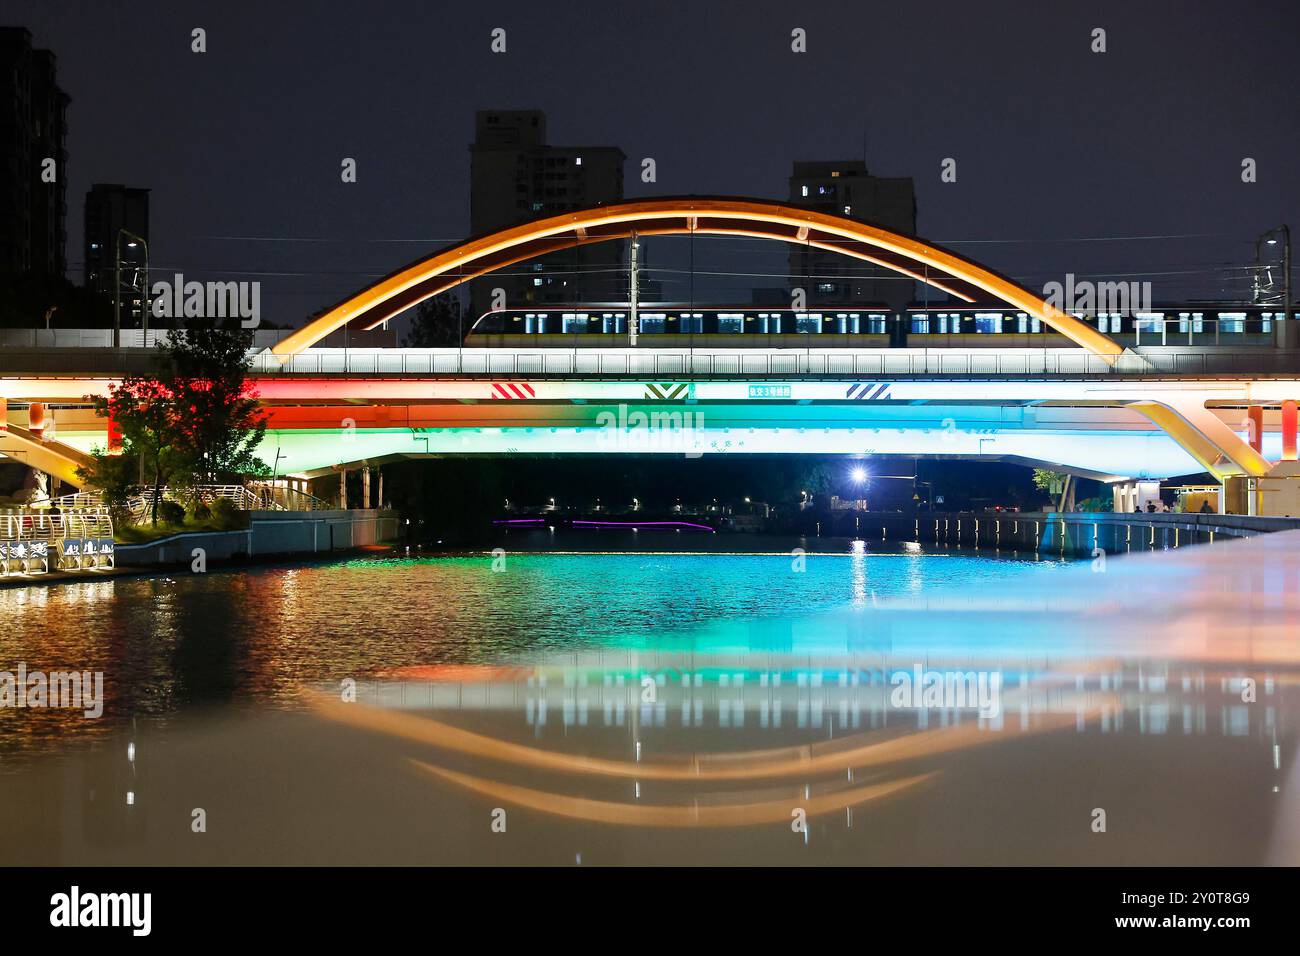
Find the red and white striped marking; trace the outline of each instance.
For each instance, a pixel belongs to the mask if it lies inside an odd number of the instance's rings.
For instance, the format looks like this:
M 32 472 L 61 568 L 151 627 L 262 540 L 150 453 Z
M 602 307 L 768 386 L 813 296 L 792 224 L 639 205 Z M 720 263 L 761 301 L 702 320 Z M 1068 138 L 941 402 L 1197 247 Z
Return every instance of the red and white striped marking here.
M 493 382 L 491 399 L 530 399 L 536 397 L 535 389 L 527 383 L 499 383 Z

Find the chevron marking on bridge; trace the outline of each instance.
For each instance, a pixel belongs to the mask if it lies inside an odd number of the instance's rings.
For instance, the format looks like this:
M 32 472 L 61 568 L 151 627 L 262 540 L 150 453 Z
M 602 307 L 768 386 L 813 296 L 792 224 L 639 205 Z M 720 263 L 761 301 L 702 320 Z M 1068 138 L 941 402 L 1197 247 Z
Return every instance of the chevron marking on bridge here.
M 845 398 L 852 400 L 880 400 L 888 397 L 891 383 L 856 383 L 846 387 Z
M 688 397 L 689 383 L 646 383 L 644 399 L 651 400 L 675 400 Z
M 527 383 L 499 383 L 493 382 L 491 399 L 528 399 L 536 397 L 535 389 Z

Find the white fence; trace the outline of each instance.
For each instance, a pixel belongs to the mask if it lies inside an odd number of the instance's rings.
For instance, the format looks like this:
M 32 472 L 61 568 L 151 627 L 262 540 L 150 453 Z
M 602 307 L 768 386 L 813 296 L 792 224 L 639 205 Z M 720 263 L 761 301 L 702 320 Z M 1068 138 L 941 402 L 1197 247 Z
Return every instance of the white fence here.
M 112 522 L 106 508 L 88 508 L 66 511 L 46 509 L 20 508 L 0 512 L 0 575 L 44 573 L 53 570 L 90 570 L 114 566 L 115 552 Z
M 273 511 L 303 511 L 326 510 L 336 506 L 300 490 L 266 482 L 249 482 L 248 484 L 206 485 L 175 489 L 165 486 L 159 489 L 159 501 L 171 501 L 189 507 L 196 499 L 210 505 L 218 499 L 230 500 L 236 509 L 244 511 L 262 510 Z M 142 493 L 130 499 L 127 506 L 134 519 L 142 522 L 150 516 L 154 497 L 153 488 L 146 488 Z

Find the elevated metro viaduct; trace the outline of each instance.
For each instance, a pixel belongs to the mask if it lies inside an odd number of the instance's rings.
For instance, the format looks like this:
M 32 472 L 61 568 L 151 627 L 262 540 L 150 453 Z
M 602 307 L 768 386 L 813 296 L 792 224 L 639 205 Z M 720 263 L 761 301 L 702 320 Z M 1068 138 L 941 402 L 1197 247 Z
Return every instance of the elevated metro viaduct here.
M 315 477 L 341 467 L 408 457 L 459 455 L 806 453 L 963 457 L 1033 462 L 1103 479 L 1153 478 L 1207 471 L 1223 482 L 1260 480 L 1276 471 L 1269 459 L 1294 459 L 1295 396 L 1300 395 L 1300 378 L 1144 379 L 1142 357 L 997 273 L 937 246 L 850 219 L 758 200 L 669 198 L 579 210 L 476 238 L 418 261 L 380 280 L 279 341 L 268 354 L 283 370 L 257 379 L 269 412 L 271 426 L 261 452 L 282 476 Z M 1032 315 L 1107 367 L 1129 373 L 1099 380 L 973 379 L 861 377 L 675 379 L 584 376 L 483 378 L 444 374 L 389 378 L 381 375 L 332 377 L 291 374 L 295 358 L 311 352 L 324 337 L 343 327 L 372 328 L 410 307 L 476 276 L 558 249 L 631 236 L 698 233 L 759 237 L 814 246 L 890 268 L 966 302 L 994 299 Z M 47 469 L 74 485 L 76 460 L 105 436 L 105 426 L 74 407 L 59 410 L 58 448 L 33 429 L 23 434 L 22 404 L 77 405 L 109 389 L 112 377 L 21 375 L 0 380 L 15 426 L 0 438 L 0 452 L 38 464 L 30 440 L 43 444 L 43 458 L 63 458 Z
M 343 467 L 380 464 L 401 457 L 580 454 L 814 454 L 931 456 L 1024 461 L 1099 479 L 1160 478 L 1206 470 L 1222 480 L 1266 474 L 1269 459 L 1283 457 L 1279 413 L 1264 415 L 1259 453 L 1243 437 L 1248 407 L 1282 405 L 1282 396 L 1300 393 L 1300 380 L 1226 381 L 884 381 L 840 380 L 688 381 L 496 380 L 285 377 L 260 378 L 257 385 L 268 410 L 269 430 L 260 452 L 281 475 L 313 478 Z M 106 423 L 83 405 L 86 394 L 105 394 L 111 379 L 9 379 L 0 384 L 11 396 L 59 406 L 55 442 L 37 441 L 26 428 L 25 410 L 14 406 L 6 440 L 21 459 L 37 449 L 48 458 L 40 467 L 75 485 L 74 462 L 60 469 L 47 460 L 61 448 L 83 453 L 107 443 Z

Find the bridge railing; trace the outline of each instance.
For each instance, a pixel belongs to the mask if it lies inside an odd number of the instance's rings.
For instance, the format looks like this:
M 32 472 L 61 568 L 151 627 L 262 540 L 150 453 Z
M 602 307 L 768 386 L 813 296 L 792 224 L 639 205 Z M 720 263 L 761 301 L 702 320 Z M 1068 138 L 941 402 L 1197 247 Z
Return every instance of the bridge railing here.
M 0 330 L 0 349 L 111 349 L 113 344 L 113 332 L 112 328 L 92 329 L 62 328 L 45 329 L 31 328 L 24 329 L 9 328 Z M 118 341 L 120 349 L 151 349 L 159 347 L 168 341 L 170 329 L 120 329 Z M 290 334 L 292 330 L 278 329 L 259 329 L 254 331 L 254 345 L 259 349 L 268 348 Z
M 209 505 L 220 498 L 230 500 L 236 509 L 248 511 L 256 510 L 275 511 L 304 511 L 329 510 L 336 506 L 304 491 L 259 481 L 251 481 L 246 484 L 204 485 L 175 489 L 165 486 L 159 490 L 159 500 L 173 501 L 188 507 L 197 500 Z M 153 499 L 153 489 L 146 488 L 128 501 L 128 510 L 138 522 L 148 518 L 151 512 Z
M 622 377 L 706 378 L 875 377 L 1141 377 L 1290 376 L 1300 374 L 1300 351 L 1200 349 L 1153 347 L 1124 353 L 1114 365 L 1081 349 L 779 349 L 765 350 L 743 349 L 555 349 L 312 349 L 296 355 L 283 365 L 276 356 L 265 352 L 254 357 L 254 372 L 264 376 L 331 375 L 413 376 L 442 375 L 473 378 Z

